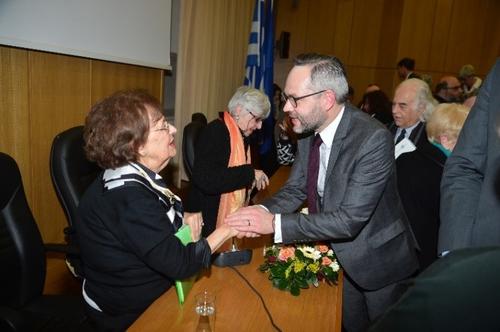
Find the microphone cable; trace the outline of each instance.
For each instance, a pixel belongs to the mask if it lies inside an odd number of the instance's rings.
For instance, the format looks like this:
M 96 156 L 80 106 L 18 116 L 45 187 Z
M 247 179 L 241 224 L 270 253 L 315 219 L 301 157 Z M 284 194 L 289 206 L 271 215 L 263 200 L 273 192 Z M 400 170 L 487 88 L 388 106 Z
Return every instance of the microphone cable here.
M 242 273 L 233 266 L 228 266 L 239 275 L 251 289 L 260 299 L 264 308 L 265 311 L 272 325 L 276 331 L 281 332 L 283 331 L 278 327 L 274 321 L 272 316 L 261 294 L 255 288 L 246 278 Z

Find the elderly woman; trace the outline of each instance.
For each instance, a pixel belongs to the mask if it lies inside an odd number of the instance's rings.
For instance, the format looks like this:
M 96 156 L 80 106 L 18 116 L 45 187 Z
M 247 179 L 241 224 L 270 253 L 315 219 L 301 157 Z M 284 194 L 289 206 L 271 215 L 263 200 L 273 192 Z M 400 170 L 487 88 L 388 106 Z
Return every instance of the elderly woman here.
M 146 93 L 134 91 L 116 93 L 95 105 L 87 116 L 84 131 L 85 148 L 88 158 L 101 166 L 105 170 L 88 188 L 79 205 L 79 220 L 75 225 L 80 243 L 85 277 L 82 290 L 90 320 L 98 330 L 123 331 L 157 298 L 172 286 L 175 280 L 191 276 L 210 264 L 211 253 L 236 233 L 228 227 L 222 227 L 206 238 L 200 238 L 202 223 L 200 214 L 184 215 L 181 200 L 169 190 L 159 173 L 176 153 L 174 138 L 177 129 L 169 124 L 161 113 L 158 101 Z M 184 246 L 174 233 L 185 223 L 190 226 L 191 236 L 194 242 Z
M 426 127 L 429 141 L 438 148 L 448 157 L 454 148 L 461 130 L 467 117 L 469 110 L 466 106 L 454 103 L 449 104 L 441 104 L 435 109 L 427 120 Z
M 195 158 L 192 179 L 192 187 L 186 205 L 186 210 L 193 212 L 201 211 L 205 224 L 203 235 L 208 234 L 215 229 L 223 226 L 224 217 L 245 204 L 253 185 L 260 190 L 268 186 L 268 179 L 264 172 L 253 168 L 251 162 L 248 138 L 255 130 L 261 128 L 262 122 L 270 114 L 270 103 L 268 97 L 260 91 L 249 87 L 243 86 L 238 88 L 229 102 L 227 111 L 223 112 L 221 118 L 215 120 L 208 124 L 200 134 L 195 149 Z

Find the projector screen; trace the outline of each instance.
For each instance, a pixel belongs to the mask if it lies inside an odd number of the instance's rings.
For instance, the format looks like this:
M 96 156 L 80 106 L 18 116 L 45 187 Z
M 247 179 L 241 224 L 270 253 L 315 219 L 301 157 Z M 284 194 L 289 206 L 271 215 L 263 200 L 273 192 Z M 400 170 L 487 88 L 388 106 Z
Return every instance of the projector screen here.
M 171 0 L 28 0 L 0 0 L 0 44 L 104 60 L 170 70 L 170 40 Z

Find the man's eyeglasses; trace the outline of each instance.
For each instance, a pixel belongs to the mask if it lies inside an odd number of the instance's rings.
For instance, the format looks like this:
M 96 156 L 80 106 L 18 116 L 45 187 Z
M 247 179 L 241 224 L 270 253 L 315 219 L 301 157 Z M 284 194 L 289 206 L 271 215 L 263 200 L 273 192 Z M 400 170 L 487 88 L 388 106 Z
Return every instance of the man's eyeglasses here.
M 445 89 L 452 90 L 457 90 L 461 89 L 461 86 L 454 86 L 452 87 L 448 87 Z
M 319 94 L 328 90 L 321 90 L 321 91 L 298 97 L 289 96 L 283 92 L 281 94 L 281 99 L 284 104 L 286 104 L 287 101 L 291 101 L 290 102 L 293 107 L 297 107 L 297 102 L 302 99 L 315 95 Z

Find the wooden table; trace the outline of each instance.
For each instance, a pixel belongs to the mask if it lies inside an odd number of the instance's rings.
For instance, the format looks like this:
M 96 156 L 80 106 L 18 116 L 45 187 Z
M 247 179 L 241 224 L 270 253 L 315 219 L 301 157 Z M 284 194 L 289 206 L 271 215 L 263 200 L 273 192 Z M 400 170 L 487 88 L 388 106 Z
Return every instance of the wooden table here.
M 262 332 L 274 330 L 259 298 L 236 272 L 227 267 L 221 268 L 212 265 L 210 271 L 206 271 L 194 285 L 182 307 L 178 302 L 175 289 L 172 288 L 155 301 L 130 328 L 129 331 L 195 331 L 198 321 L 194 309 L 194 295 L 205 290 L 215 293 L 216 297 L 216 313 L 215 328 L 217 332 L 232 331 L 257 331 Z M 305 290 L 297 297 L 273 287 L 266 274 L 259 272 L 258 268 L 263 262 L 263 245 L 272 243 L 272 236 L 265 236 L 255 239 L 245 239 L 239 248 L 253 248 L 253 257 L 250 264 L 235 267 L 241 272 L 263 297 L 275 322 L 282 331 L 341 331 L 342 286 L 343 278 L 339 274 L 339 285 L 331 287 L 325 284 Z M 268 187 L 253 198 L 253 203 L 258 204 L 277 191 L 286 182 L 291 168 L 283 165 L 273 176 Z
M 194 285 L 184 304 L 179 305 L 174 287 L 172 288 L 155 301 L 130 328 L 129 331 L 195 331 L 197 324 L 197 316 L 194 311 L 194 295 L 205 290 L 215 293 L 216 297 L 216 311 L 215 328 L 216 332 L 231 331 L 274 331 L 271 323 L 258 297 L 238 274 L 229 267 L 220 268 L 213 266 Z M 259 272 L 258 267 L 263 261 L 263 254 L 262 249 L 254 249 L 251 264 L 236 267 L 258 291 L 264 299 L 275 322 L 282 331 L 340 331 L 342 294 L 342 276 L 340 276 L 338 285 L 331 287 L 323 283 L 317 288 L 313 287 L 302 291 L 299 297 L 293 296 L 289 293 L 273 287 L 266 274 Z

